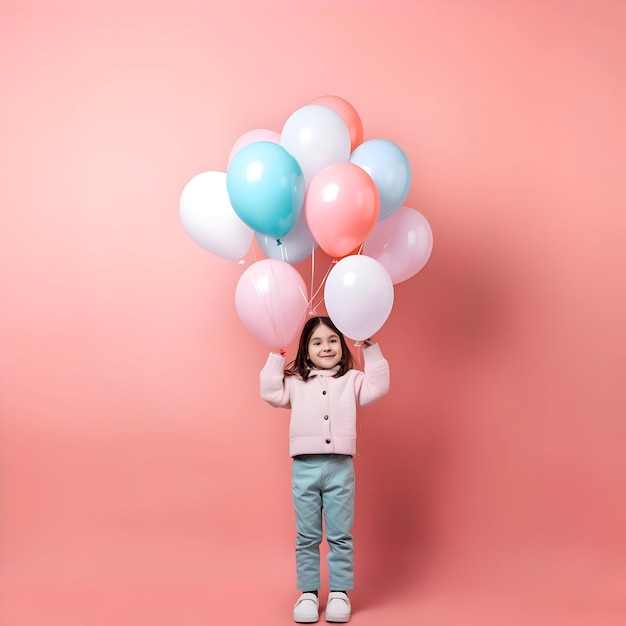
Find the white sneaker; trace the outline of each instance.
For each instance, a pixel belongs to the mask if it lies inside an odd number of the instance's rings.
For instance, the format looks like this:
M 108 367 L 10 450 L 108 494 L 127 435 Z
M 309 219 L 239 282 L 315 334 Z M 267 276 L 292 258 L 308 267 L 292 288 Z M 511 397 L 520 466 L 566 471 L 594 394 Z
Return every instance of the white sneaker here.
M 319 601 L 317 596 L 312 593 L 303 593 L 298 599 L 294 606 L 294 621 L 297 623 L 316 623 L 319 619 Z
M 340 592 L 331 592 L 328 597 L 326 608 L 326 622 L 345 623 L 349 621 L 351 616 L 351 603 L 346 593 Z

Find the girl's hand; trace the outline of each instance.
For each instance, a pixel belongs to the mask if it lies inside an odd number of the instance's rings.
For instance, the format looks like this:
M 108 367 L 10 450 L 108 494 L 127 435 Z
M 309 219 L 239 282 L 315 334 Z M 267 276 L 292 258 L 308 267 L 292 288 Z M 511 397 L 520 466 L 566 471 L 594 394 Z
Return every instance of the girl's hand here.
M 370 338 L 363 340 L 363 342 L 362 342 L 364 347 L 368 347 L 372 345 L 373 345 L 374 341 Z

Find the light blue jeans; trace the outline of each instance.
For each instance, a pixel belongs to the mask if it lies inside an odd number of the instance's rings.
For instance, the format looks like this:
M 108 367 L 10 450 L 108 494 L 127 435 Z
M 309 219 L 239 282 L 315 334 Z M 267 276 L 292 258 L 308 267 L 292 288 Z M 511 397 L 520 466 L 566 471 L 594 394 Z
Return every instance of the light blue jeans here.
M 354 554 L 352 530 L 354 517 L 354 489 L 355 485 L 353 461 L 351 456 L 329 454 L 299 455 L 294 458 L 292 469 L 292 488 L 297 530 L 296 551 L 297 588 L 301 591 L 311 591 L 320 589 L 320 545 L 323 537 L 322 514 L 324 519 L 326 538 L 330 549 L 328 559 L 330 590 L 348 591 L 354 588 L 354 571 L 353 560 Z

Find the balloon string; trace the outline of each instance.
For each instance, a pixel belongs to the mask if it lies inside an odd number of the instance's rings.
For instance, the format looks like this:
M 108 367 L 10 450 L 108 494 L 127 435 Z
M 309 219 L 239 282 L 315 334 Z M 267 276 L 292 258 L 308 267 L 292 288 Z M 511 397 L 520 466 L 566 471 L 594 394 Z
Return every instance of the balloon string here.
M 315 260 L 315 246 L 313 243 L 312 247 L 311 258 L 311 267 L 310 290 L 309 292 L 310 296 L 310 300 L 308 301 L 309 309 L 309 314 L 313 316 L 316 307 L 312 307 L 312 302 L 314 298 L 313 291 L 314 282 Z
M 319 301 L 315 304 L 314 304 L 311 310 L 311 315 L 314 315 L 316 310 L 318 306 L 320 306 L 323 301 L 323 297 L 319 299 Z
M 311 301 L 313 301 L 317 296 L 324 285 L 327 278 L 332 268 L 332 262 L 325 274 L 318 288 L 315 292 L 311 297 Z M 313 286 L 311 286 L 311 291 L 313 288 Z M 321 303 L 321 299 L 319 303 L 317 304 Z

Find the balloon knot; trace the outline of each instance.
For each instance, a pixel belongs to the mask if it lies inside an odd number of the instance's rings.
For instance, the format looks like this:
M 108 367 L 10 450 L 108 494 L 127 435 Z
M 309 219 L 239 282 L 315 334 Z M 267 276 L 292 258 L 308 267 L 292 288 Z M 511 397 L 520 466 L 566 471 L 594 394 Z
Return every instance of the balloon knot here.
M 278 239 L 277 238 L 276 243 L 277 246 L 282 245 L 282 243 L 280 239 Z
M 287 356 L 286 355 L 286 350 L 283 348 L 281 348 L 280 351 L 280 355 L 283 357 Z

